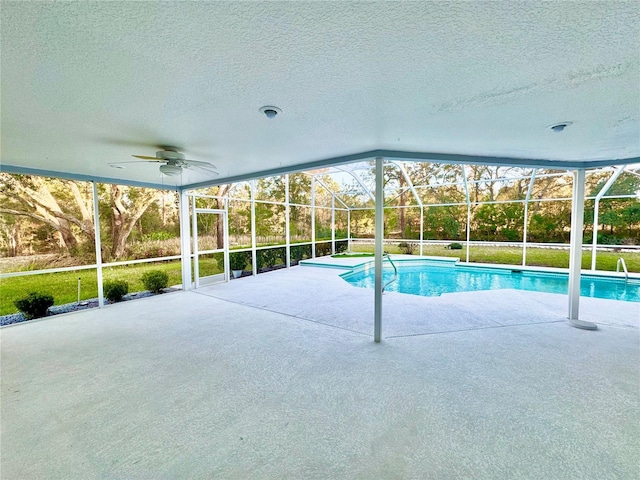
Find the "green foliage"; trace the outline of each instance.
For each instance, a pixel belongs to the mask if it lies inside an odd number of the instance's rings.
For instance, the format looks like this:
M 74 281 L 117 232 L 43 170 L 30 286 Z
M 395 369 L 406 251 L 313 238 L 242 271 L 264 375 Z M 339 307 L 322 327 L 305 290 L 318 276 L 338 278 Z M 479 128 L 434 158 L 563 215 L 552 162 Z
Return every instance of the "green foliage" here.
M 257 265 L 258 269 L 269 268 L 275 266 L 279 264 L 284 263 L 285 251 L 284 246 L 279 248 L 272 248 L 260 250 L 257 251 Z
M 21 311 L 28 319 L 42 317 L 46 315 L 49 307 L 54 304 L 54 298 L 50 295 L 37 292 L 31 292 L 26 296 L 13 302 L 17 309 Z
M 176 236 L 175 234 L 165 231 L 158 231 L 143 235 L 142 238 L 143 241 L 157 241 L 170 240 L 175 238 Z
M 403 241 L 398 244 L 398 246 L 402 254 L 412 255 L 416 252 L 418 245 L 414 242 L 407 242 Z
M 311 244 L 305 245 L 292 245 L 290 248 L 290 255 L 292 261 L 299 261 L 303 259 L 311 257 Z
M 129 290 L 129 286 L 127 281 L 122 280 L 115 280 L 111 281 L 104 282 L 104 295 L 109 301 L 114 302 L 119 302 L 123 300 L 123 296 L 127 294 Z
M 154 293 L 160 293 L 162 289 L 167 288 L 169 281 L 169 277 L 167 273 L 161 270 L 151 270 L 146 272 L 142 274 L 141 280 L 144 285 L 146 289 Z
M 251 263 L 251 252 L 247 251 L 241 252 L 231 252 L 229 257 L 230 265 L 231 270 L 244 270 L 247 265 Z
M 448 245 L 447 248 L 451 250 L 462 250 L 463 246 L 462 244 L 455 242 Z
M 316 257 L 326 256 L 331 254 L 331 242 L 325 242 L 321 243 L 316 243 Z
M 336 241 L 335 251 L 338 253 L 346 252 L 348 248 L 348 241 Z

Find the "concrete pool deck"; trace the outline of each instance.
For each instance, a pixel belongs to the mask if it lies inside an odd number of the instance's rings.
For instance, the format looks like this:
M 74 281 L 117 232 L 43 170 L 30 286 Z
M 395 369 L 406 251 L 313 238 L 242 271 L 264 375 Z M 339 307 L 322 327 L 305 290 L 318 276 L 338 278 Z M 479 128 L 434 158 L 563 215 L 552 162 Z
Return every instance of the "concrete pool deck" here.
M 372 342 L 372 292 L 350 286 L 337 277 L 338 269 L 296 267 L 185 292 L 168 294 L 1 328 L 2 382 L 0 465 L 2 479 L 185 478 L 258 479 L 492 479 L 638 478 L 637 448 L 640 441 L 638 304 L 592 299 L 582 300 L 585 317 L 599 322 L 598 332 L 574 329 L 565 322 L 566 296 L 508 290 L 491 297 L 478 292 L 423 299 L 426 303 L 412 303 L 409 295 L 384 294 L 383 343 Z

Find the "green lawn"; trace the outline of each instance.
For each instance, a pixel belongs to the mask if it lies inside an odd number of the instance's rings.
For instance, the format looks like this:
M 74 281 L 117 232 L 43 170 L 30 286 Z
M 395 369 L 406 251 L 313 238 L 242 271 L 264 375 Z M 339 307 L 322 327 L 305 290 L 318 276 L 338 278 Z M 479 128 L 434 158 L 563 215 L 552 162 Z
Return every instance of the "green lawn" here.
M 81 299 L 97 298 L 97 282 L 95 269 L 8 278 L 0 280 L 0 316 L 16 312 L 14 301 L 32 291 L 51 294 L 58 305 L 77 301 L 77 281 L 81 277 Z M 143 272 L 156 269 L 165 271 L 169 276 L 169 285 L 181 284 L 181 269 L 179 261 L 168 261 L 106 268 L 102 271 L 105 281 L 120 279 L 126 280 L 129 284 L 129 292 L 145 291 L 141 279 Z M 470 262 L 520 265 L 522 258 L 522 248 L 473 246 L 470 250 Z M 569 250 L 527 248 L 527 265 L 567 268 L 569 263 Z M 623 257 L 630 272 L 640 273 L 640 253 L 599 252 L 597 259 L 597 270 L 615 271 L 618 258 Z M 200 258 L 200 276 L 222 273 L 222 261 L 220 253 Z M 423 255 L 455 257 L 465 259 L 466 250 L 449 250 L 442 246 L 424 245 Z M 352 245 L 353 252 L 371 253 L 374 251 L 374 245 Z M 589 270 L 591 263 L 591 253 L 584 251 L 582 267 Z M 387 246 L 384 248 L 391 253 L 400 254 L 399 247 Z
M 471 246 L 469 262 L 520 265 L 522 261 L 522 248 L 507 247 Z M 569 268 L 569 251 L 567 250 L 528 247 L 527 252 L 527 266 L 542 266 L 564 268 Z M 596 269 L 606 271 L 615 271 L 618 258 L 624 258 L 629 272 L 640 273 L 640 254 L 623 252 L 598 252 L 597 258 Z M 440 245 L 423 245 L 423 255 L 434 256 L 456 257 L 464 261 L 466 257 L 466 249 L 458 250 L 450 250 Z M 353 252 L 374 252 L 374 245 L 355 245 L 351 246 Z M 591 269 L 591 252 L 583 251 L 582 262 L 582 269 Z M 390 253 L 401 254 L 400 250 L 397 246 L 386 245 L 384 249 Z
M 4 315 L 17 312 L 13 302 L 32 291 L 51 294 L 54 298 L 55 305 L 60 305 L 77 301 L 77 294 L 78 278 L 81 278 L 81 299 L 88 299 L 97 297 L 97 277 L 95 269 L 7 278 L 0 280 L 0 315 Z M 149 263 L 103 268 L 103 281 L 119 279 L 127 281 L 129 285 L 129 292 L 134 292 L 146 290 L 141 280 L 142 274 L 148 270 L 163 270 L 169 275 L 169 286 L 182 283 L 181 272 L 181 266 L 179 261 L 170 261 L 166 262 Z M 222 272 L 212 257 L 211 259 L 202 259 L 200 263 L 201 275 L 209 275 Z

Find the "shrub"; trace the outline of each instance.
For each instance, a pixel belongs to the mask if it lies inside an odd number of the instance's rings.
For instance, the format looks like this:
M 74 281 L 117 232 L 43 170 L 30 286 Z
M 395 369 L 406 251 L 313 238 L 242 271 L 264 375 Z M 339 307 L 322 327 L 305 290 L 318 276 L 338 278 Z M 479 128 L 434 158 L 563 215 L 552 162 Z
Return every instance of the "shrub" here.
M 42 317 L 46 315 L 49 307 L 53 305 L 54 301 L 53 297 L 51 295 L 34 292 L 30 292 L 27 296 L 15 301 L 14 304 L 28 319 Z
M 460 250 L 463 248 L 462 244 L 453 242 L 455 243 L 448 244 L 447 248 L 453 250 Z
M 317 243 L 316 246 L 316 256 L 319 257 L 323 256 L 330 255 L 332 250 L 330 242 L 325 242 L 323 243 Z
M 337 241 L 335 251 L 336 249 L 336 253 L 339 253 L 346 252 L 348 248 L 348 240 L 344 240 L 342 241 Z
M 167 288 L 169 280 L 168 274 L 166 272 L 159 270 L 153 270 L 143 273 L 141 279 L 146 289 L 154 293 L 160 293 L 162 289 Z
M 250 261 L 251 252 L 245 252 L 236 252 L 230 253 L 230 260 L 229 258 L 231 270 L 244 270 L 247 265 Z
M 292 245 L 290 248 L 290 255 L 292 261 L 299 261 L 305 258 L 311 257 L 311 245 Z
M 282 263 L 285 255 L 285 248 L 272 248 L 270 249 L 259 250 L 257 253 L 257 261 L 259 269 L 272 267 L 279 263 Z
M 400 248 L 401 253 L 405 254 L 410 255 L 414 254 L 417 248 L 417 244 L 413 242 L 405 242 L 403 241 L 398 244 L 399 250 Z
M 123 280 L 117 280 L 113 281 L 108 281 L 104 283 L 104 295 L 109 301 L 114 302 L 118 302 L 122 301 L 123 296 L 127 294 L 129 290 L 129 286 L 127 282 Z

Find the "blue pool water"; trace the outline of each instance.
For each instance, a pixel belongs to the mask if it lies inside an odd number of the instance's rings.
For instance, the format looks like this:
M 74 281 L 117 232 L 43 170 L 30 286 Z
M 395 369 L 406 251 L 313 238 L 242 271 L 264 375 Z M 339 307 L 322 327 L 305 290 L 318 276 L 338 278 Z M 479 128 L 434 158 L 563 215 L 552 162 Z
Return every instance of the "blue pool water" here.
M 385 291 L 391 291 L 424 296 L 438 296 L 445 293 L 503 289 L 514 289 L 553 293 L 568 294 L 568 275 L 560 273 L 549 273 L 526 271 L 521 272 L 502 269 L 448 265 L 444 262 L 416 261 L 395 261 L 398 271 L 398 279 L 386 287 Z M 636 302 L 640 302 L 640 280 L 629 280 L 583 275 L 581 279 L 581 296 Z M 372 262 L 351 272 L 341 275 L 344 280 L 358 287 L 374 288 L 374 267 Z M 385 261 L 383 276 L 383 284 L 393 279 L 393 268 Z

